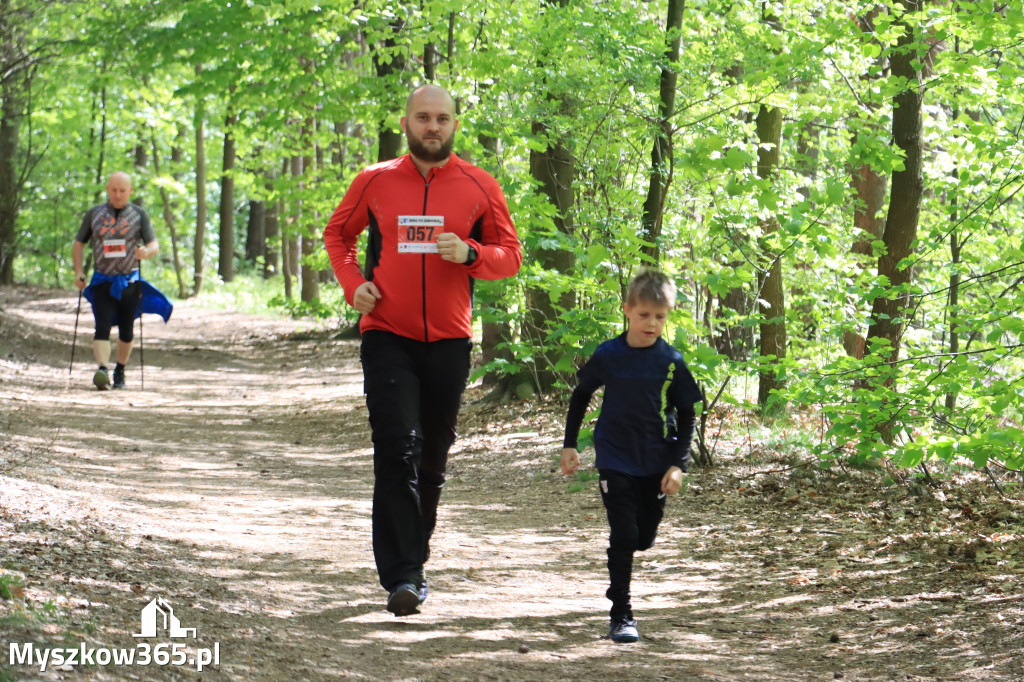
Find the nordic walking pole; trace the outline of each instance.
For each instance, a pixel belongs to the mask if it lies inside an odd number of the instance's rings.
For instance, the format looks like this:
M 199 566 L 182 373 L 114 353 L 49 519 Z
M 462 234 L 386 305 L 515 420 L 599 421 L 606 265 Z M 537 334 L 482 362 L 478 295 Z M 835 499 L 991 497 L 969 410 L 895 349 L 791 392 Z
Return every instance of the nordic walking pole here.
M 142 261 L 139 259 L 139 284 L 138 315 L 140 323 L 140 332 L 139 336 L 140 346 L 140 366 L 141 372 L 140 391 L 144 391 L 144 346 L 143 325 L 142 302 L 143 289 L 142 270 Z
M 71 358 L 69 366 L 69 377 L 72 373 L 76 342 L 77 344 L 77 330 L 81 306 L 82 294 L 82 290 L 79 290 L 78 301 L 77 305 L 71 353 Z

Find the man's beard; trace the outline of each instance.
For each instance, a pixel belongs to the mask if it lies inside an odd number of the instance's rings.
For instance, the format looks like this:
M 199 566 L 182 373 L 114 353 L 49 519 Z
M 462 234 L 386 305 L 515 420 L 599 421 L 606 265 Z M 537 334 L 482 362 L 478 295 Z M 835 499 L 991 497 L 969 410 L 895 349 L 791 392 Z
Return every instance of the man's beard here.
M 435 150 L 431 150 L 425 145 L 423 140 L 406 131 L 406 137 L 409 150 L 412 155 L 424 161 L 431 162 L 437 162 L 446 160 L 450 157 L 454 140 L 454 131 L 446 140 L 442 140 L 440 146 Z

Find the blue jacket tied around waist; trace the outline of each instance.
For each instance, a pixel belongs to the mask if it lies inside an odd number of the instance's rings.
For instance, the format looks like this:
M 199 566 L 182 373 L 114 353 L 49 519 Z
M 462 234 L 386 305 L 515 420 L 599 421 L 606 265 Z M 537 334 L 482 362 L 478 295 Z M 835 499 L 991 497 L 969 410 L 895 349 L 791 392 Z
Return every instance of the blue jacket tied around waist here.
M 111 286 L 111 296 L 116 299 L 120 299 L 124 289 L 136 281 L 141 281 L 142 293 L 142 304 L 137 310 L 135 318 L 141 317 L 141 313 L 153 313 L 161 316 L 165 323 L 169 320 L 173 310 L 173 304 L 163 293 L 147 282 L 141 279 L 139 270 L 136 270 L 129 275 L 105 275 L 94 271 L 89 286 L 83 290 L 83 295 L 90 304 L 94 305 L 95 287 L 109 282 Z M 117 323 L 116 314 L 113 323 Z

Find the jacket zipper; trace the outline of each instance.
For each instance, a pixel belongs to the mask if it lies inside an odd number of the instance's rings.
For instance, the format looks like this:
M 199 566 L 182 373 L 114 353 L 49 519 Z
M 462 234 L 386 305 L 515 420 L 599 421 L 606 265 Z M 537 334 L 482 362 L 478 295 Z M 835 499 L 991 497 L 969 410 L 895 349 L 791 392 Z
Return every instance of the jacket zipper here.
M 429 336 L 427 316 L 426 268 L 426 253 L 421 254 L 421 281 L 422 309 L 424 332 L 424 341 L 429 343 Z M 427 215 L 427 199 L 429 190 L 430 182 L 429 178 L 423 178 L 425 183 L 422 215 Z M 427 174 L 433 173 L 432 168 Z

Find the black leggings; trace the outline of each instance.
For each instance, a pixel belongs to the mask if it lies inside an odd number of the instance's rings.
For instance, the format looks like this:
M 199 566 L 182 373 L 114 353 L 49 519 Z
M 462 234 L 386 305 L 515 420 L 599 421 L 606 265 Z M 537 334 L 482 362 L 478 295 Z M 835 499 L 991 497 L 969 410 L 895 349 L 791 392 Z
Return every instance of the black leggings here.
M 456 438 L 457 415 L 469 372 L 471 341 L 467 339 L 449 339 L 425 343 L 381 331 L 373 330 L 363 333 L 361 351 L 365 390 L 374 447 L 374 469 L 375 479 L 372 513 L 373 548 L 381 585 L 389 591 L 404 582 L 421 585 L 423 566 L 429 556 L 429 541 L 437 521 L 437 508 L 444 482 L 448 452 Z
M 644 476 L 633 476 L 615 471 L 601 469 L 599 473 L 601 493 L 610 527 L 610 540 L 607 552 L 610 585 L 605 595 L 612 601 L 611 618 L 632 617 L 630 597 L 633 558 L 634 552 L 646 550 L 653 546 L 665 507 L 665 499 L 660 490 L 662 475 Z
M 140 305 L 141 289 L 141 282 L 134 282 L 123 289 L 120 300 L 114 299 L 111 295 L 111 282 L 106 282 L 96 286 L 94 290 L 93 310 L 95 321 L 94 340 L 109 341 L 111 329 L 116 320 L 118 327 L 118 337 L 121 342 L 129 343 L 133 341 L 134 321 Z

